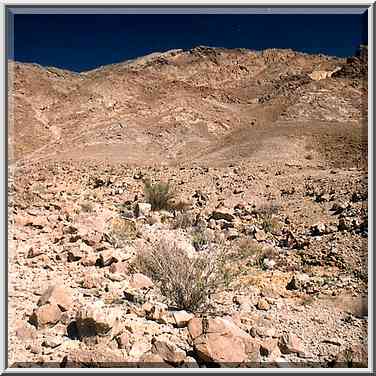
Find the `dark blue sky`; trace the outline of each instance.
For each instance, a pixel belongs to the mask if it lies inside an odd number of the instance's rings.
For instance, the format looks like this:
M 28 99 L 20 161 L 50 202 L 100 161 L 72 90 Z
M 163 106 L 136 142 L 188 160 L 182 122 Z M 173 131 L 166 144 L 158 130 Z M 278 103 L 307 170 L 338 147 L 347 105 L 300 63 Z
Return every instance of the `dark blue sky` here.
M 46 66 L 54 66 L 80 72 L 99 66 L 123 61 L 153 52 L 179 48 L 188 49 L 198 45 L 234 48 L 240 47 L 258 50 L 269 48 L 291 48 L 298 51 L 340 56 L 349 56 L 354 54 L 358 45 L 367 42 L 367 15 L 285 15 L 215 15 L 211 14 L 171 15 L 146 14 L 90 15 L 36 15 L 15 14 L 14 19 L 14 57 L 17 61 L 37 63 Z

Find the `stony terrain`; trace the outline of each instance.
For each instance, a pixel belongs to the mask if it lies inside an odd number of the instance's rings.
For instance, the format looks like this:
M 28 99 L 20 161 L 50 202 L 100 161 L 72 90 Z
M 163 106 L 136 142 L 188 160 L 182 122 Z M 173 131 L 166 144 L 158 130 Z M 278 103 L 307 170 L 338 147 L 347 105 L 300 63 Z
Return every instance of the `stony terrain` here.
M 347 59 L 278 50 L 253 51 L 198 47 L 189 51 L 175 50 L 101 68 L 81 74 L 10 61 L 9 174 L 8 192 L 9 204 L 9 365 L 16 367 L 367 367 L 368 325 L 368 259 L 367 90 L 367 62 L 363 54 Z M 200 307 L 180 306 L 164 292 L 162 280 L 145 269 L 139 258 L 164 247 L 169 250 L 167 258 L 176 264 L 168 280 L 179 280 L 181 251 L 195 264 L 196 260 L 224 260 L 215 272 L 221 281 L 207 295 L 207 299 Z M 169 182 L 174 193 L 167 208 L 152 209 L 144 185 L 149 179 L 152 183 Z

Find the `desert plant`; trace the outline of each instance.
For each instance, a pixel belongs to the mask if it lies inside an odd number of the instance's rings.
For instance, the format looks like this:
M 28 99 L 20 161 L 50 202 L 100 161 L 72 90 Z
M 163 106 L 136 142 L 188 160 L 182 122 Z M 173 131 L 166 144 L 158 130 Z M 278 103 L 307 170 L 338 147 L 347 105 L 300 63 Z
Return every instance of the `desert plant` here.
M 198 226 L 193 229 L 192 234 L 192 243 L 196 251 L 200 251 L 206 248 L 209 244 L 209 239 L 208 234 L 206 229 Z
M 274 201 L 269 201 L 271 202 L 267 202 L 259 206 L 255 213 L 259 214 L 261 216 L 265 215 L 272 216 L 273 214 L 277 214 L 280 209 L 280 205 L 278 202 Z
M 177 308 L 193 312 L 198 310 L 201 306 L 205 304 L 210 296 L 223 282 L 223 276 L 221 269 L 223 263 L 220 259 L 219 255 L 216 251 L 212 250 L 210 256 L 206 253 L 201 255 L 200 254 L 190 257 L 185 250 L 178 247 L 164 240 L 153 246 L 151 250 L 138 253 L 136 260 L 136 268 L 151 278 L 158 283 L 162 294 Z
M 264 260 L 266 259 L 270 259 L 268 260 L 274 259 L 277 257 L 277 253 L 275 249 L 271 247 L 266 247 L 268 248 L 263 248 L 259 253 L 256 258 L 256 264 L 259 268 L 264 269 L 265 269 L 265 267 Z
M 184 212 L 177 212 L 175 216 L 173 224 L 173 228 L 177 229 L 178 228 L 186 229 L 192 227 L 195 221 L 195 219 L 192 213 L 187 211 L 182 211 Z
M 261 221 L 262 219 L 261 225 L 264 231 L 267 232 L 272 233 L 280 229 L 280 225 L 277 219 L 272 216 L 273 215 L 267 214 L 265 214 L 261 216 Z
M 240 240 L 238 245 L 238 249 L 236 253 L 236 258 L 240 258 L 242 259 L 252 257 L 252 258 L 256 258 L 262 252 L 263 248 L 264 247 L 255 240 L 246 238 Z
M 90 213 L 94 211 L 94 206 L 92 202 L 88 201 L 85 201 L 80 204 L 81 208 L 82 211 L 88 213 Z
M 114 218 L 110 223 L 107 230 L 104 234 L 105 239 L 115 248 L 119 248 L 124 246 L 129 240 L 134 240 L 139 234 L 139 229 L 136 222 L 130 219 L 123 218 L 119 217 L 120 218 Z
M 147 178 L 144 182 L 144 195 L 147 202 L 151 204 L 152 211 L 159 210 L 170 210 L 170 201 L 175 197 L 175 193 L 171 187 L 170 183 L 161 182 L 153 183 Z

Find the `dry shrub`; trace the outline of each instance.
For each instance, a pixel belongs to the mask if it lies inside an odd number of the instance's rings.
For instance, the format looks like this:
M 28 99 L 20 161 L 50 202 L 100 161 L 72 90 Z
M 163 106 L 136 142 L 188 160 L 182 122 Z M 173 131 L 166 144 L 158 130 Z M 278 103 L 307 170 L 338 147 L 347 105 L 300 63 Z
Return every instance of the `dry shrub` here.
M 207 248 L 211 242 L 210 241 L 207 229 L 199 226 L 198 226 L 193 229 L 191 236 L 192 236 L 192 243 L 196 251 L 201 251 Z
M 144 195 L 147 202 L 151 204 L 152 211 L 159 210 L 169 210 L 171 207 L 171 200 L 175 197 L 175 193 L 171 187 L 170 183 L 161 182 L 153 183 L 148 179 L 144 181 Z
M 88 201 L 85 201 L 80 204 L 81 208 L 82 211 L 88 213 L 90 213 L 94 211 L 94 206 L 92 202 Z
M 266 247 L 260 244 L 255 240 L 251 239 L 241 239 L 238 244 L 237 248 L 234 255 L 234 260 L 246 260 L 248 266 L 256 266 L 260 268 L 264 268 L 264 262 L 263 264 L 264 259 L 276 259 L 279 253 L 272 247 Z
M 142 253 L 138 253 L 136 260 L 136 266 L 140 271 L 148 276 L 158 283 L 162 294 L 177 308 L 193 312 L 198 310 L 201 306 L 205 304 L 212 293 L 216 291 L 223 282 L 222 268 L 223 262 L 220 254 L 212 250 L 212 254 L 199 254 L 194 257 L 190 257 L 184 250 L 166 241 L 162 240 L 150 250 Z
M 244 240 L 244 238 L 239 241 L 238 246 L 238 256 L 241 258 L 255 257 L 260 254 L 262 253 L 263 247 L 263 246 L 259 244 L 256 240 L 245 238 Z
M 256 214 L 257 214 L 261 221 L 261 225 L 264 231 L 267 232 L 273 233 L 279 230 L 281 226 L 277 218 L 274 217 L 275 214 L 277 214 L 281 207 L 279 203 L 275 201 L 271 201 L 263 204 L 256 210 Z
M 191 227 L 194 225 L 195 219 L 194 215 L 191 212 L 185 211 L 181 212 L 177 212 L 173 223 L 173 228 L 175 229 L 179 228 L 186 229 Z
M 137 237 L 139 233 L 139 229 L 136 222 L 130 219 L 122 218 L 114 218 L 109 225 L 108 231 L 104 234 L 106 239 L 113 247 L 118 248 L 124 246 L 128 240 L 133 240 Z

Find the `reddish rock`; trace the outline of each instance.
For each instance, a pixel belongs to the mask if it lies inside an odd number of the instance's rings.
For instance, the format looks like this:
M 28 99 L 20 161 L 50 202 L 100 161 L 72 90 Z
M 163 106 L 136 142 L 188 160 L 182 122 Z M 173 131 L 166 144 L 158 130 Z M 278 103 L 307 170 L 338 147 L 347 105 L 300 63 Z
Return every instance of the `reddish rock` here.
M 22 339 L 35 339 L 36 337 L 36 331 L 34 327 L 22 325 L 16 329 L 16 336 Z
M 48 303 L 52 303 L 57 304 L 59 308 L 63 311 L 68 311 L 71 306 L 72 306 L 73 302 L 73 293 L 71 289 L 66 287 L 62 286 L 55 285 L 48 288 L 43 294 L 38 301 L 38 306 L 44 305 Z
M 189 321 L 193 318 L 194 318 L 194 315 L 185 311 L 176 311 L 172 313 L 174 319 L 177 327 L 180 328 L 187 326 Z
M 139 358 L 139 367 L 145 367 L 150 368 L 154 367 L 159 368 L 173 368 L 173 366 L 165 362 L 162 357 L 158 354 L 156 353 L 148 352 L 144 354 Z
M 117 338 L 118 347 L 121 349 L 125 349 L 129 350 L 131 346 L 130 345 L 130 333 L 126 332 L 124 332 L 119 336 Z
M 30 323 L 34 325 L 35 327 L 40 328 L 56 324 L 60 320 L 62 312 L 56 304 L 47 304 L 42 306 L 35 309 L 29 319 Z
M 203 332 L 202 319 L 201 319 L 194 317 L 188 323 L 188 330 L 190 335 L 193 340 L 200 336 Z
M 86 337 L 91 337 L 97 335 L 106 335 L 115 324 L 116 320 L 120 317 L 120 312 L 117 310 L 107 308 L 102 305 L 104 304 L 93 304 L 86 307 L 82 307 L 78 312 L 76 319 L 76 325 L 79 337 L 81 338 Z
M 154 284 L 150 278 L 140 273 L 136 273 L 131 276 L 129 285 L 130 285 L 131 288 L 140 289 L 146 288 L 150 288 L 154 286 Z
M 203 329 L 203 333 L 194 339 L 194 349 L 200 359 L 205 362 L 212 362 L 223 365 L 228 364 L 235 365 L 233 364 L 254 363 L 259 362 L 260 344 L 232 322 L 221 318 L 215 319 L 208 319 L 202 323 Z M 194 324 L 199 327 L 198 323 Z M 196 335 L 199 331 L 197 329 Z M 191 324 L 192 320 L 188 323 Z
M 89 254 L 85 256 L 81 259 L 81 264 L 84 266 L 95 266 L 97 262 L 98 257 L 93 253 L 94 254 Z
M 300 353 L 304 353 L 305 351 L 302 343 L 300 339 L 296 335 L 292 334 L 287 334 L 282 336 L 281 336 L 278 343 L 280 349 L 282 353 L 286 354 L 295 353 L 299 354 Z
M 186 357 L 185 352 L 177 347 L 176 345 L 171 342 L 158 340 L 154 338 L 152 341 L 152 352 L 157 354 L 165 361 L 172 364 L 177 365 L 183 363 Z
M 127 275 L 129 272 L 128 262 L 116 262 L 116 263 L 112 263 L 109 269 L 109 272 L 112 273 L 117 273 Z
M 70 351 L 68 355 L 65 356 L 60 366 L 64 368 L 80 368 L 84 367 L 109 368 L 120 368 L 125 366 L 129 360 L 126 355 L 120 349 L 116 351 L 117 350 L 112 349 L 107 346 L 101 344 L 89 348 L 84 350 L 79 349 L 77 350 Z

